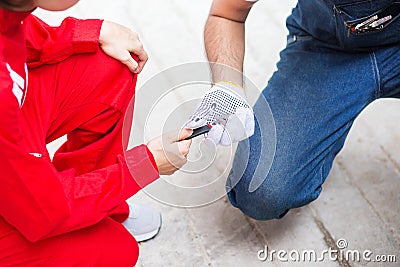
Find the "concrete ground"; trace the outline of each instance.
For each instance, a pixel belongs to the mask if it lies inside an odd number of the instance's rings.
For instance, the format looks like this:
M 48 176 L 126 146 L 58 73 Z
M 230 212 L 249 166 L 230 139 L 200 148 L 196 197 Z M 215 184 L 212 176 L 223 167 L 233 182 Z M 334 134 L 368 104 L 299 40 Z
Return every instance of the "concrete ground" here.
M 355 122 L 344 148 L 337 157 L 320 197 L 308 206 L 290 211 L 284 219 L 264 222 L 257 222 L 245 216 L 238 210 L 232 207 L 224 196 L 224 183 L 234 152 L 233 148 L 208 148 L 199 139 L 195 140 L 189 156 L 192 166 L 169 177 L 163 177 L 130 200 L 137 203 L 145 203 L 161 211 L 163 216 L 163 224 L 160 234 L 153 240 L 140 244 L 141 252 L 138 266 L 287 266 L 400 266 L 400 142 L 400 102 L 394 99 L 378 100 L 368 107 Z M 57 24 L 63 17 L 70 15 L 82 18 L 105 18 L 125 25 L 139 32 L 150 59 L 138 82 L 135 119 L 131 145 L 143 142 L 169 128 L 179 127 L 194 108 L 193 101 L 201 96 L 207 86 L 186 85 L 167 91 L 181 82 L 179 74 L 202 79 L 208 75 L 205 66 L 198 62 L 192 70 L 188 67 L 161 72 L 177 64 L 206 61 L 201 32 L 212 0 L 113 0 L 82 0 L 77 6 L 66 12 L 51 14 L 38 10 L 37 14 L 51 24 Z M 295 0 L 281 1 L 260 1 L 253 9 L 247 23 L 247 52 L 245 66 L 245 74 L 259 90 L 263 89 L 272 74 L 286 40 L 285 19 L 296 2 Z M 380 263 L 376 261 L 355 260 L 350 256 L 351 252 L 364 254 L 372 259 L 376 256 L 395 255 L 397 263 Z M 312 254 L 311 249 L 317 254 L 317 261 L 295 261 L 297 255 Z M 329 249 L 343 248 L 341 257 L 337 260 L 329 258 Z M 274 250 L 284 252 L 276 253 L 264 261 L 265 253 L 259 252 L 268 245 L 268 256 Z M 51 151 L 65 139 L 50 145 Z M 252 93 L 249 97 L 253 102 L 258 94 Z M 279 256 L 289 261 L 280 260 Z

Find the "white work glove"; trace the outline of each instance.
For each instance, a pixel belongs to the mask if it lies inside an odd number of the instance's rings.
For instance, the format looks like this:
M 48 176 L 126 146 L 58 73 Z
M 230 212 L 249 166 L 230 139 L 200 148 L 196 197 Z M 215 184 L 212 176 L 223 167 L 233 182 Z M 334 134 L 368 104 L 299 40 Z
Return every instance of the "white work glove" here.
M 244 89 L 234 83 L 228 82 L 219 82 L 213 86 L 210 90 L 206 92 L 199 106 L 186 124 L 186 127 L 191 128 L 197 128 L 208 124 L 212 125 L 212 129 L 204 136 L 208 139 L 211 139 L 216 145 L 220 144 L 224 146 L 228 146 L 234 143 L 245 139 L 254 134 L 254 114 L 252 109 L 245 99 Z

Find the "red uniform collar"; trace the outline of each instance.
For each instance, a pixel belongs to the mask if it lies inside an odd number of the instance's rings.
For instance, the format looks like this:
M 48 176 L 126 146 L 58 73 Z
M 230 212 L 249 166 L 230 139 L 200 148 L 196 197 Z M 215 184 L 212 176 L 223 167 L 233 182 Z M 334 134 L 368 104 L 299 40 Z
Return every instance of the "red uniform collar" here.
M 15 27 L 18 27 L 22 22 L 33 10 L 29 11 L 20 12 L 12 11 L 0 8 L 0 32 L 3 33 L 7 32 L 11 30 L 11 31 L 15 30 Z

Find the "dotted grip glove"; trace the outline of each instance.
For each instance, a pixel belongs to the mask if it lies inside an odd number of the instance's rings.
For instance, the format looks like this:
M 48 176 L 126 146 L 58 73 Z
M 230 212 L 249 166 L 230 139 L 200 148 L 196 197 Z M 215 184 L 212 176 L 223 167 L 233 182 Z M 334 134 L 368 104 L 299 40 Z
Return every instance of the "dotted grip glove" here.
M 221 82 L 214 85 L 210 90 L 206 92 L 199 106 L 186 124 L 186 127 L 191 128 L 197 128 L 209 124 L 213 125 L 211 131 L 206 134 L 206 138 L 212 140 L 216 145 L 220 144 L 224 146 L 228 146 L 234 143 L 245 139 L 254 134 L 254 114 L 252 109 L 246 101 L 243 88 L 231 82 Z

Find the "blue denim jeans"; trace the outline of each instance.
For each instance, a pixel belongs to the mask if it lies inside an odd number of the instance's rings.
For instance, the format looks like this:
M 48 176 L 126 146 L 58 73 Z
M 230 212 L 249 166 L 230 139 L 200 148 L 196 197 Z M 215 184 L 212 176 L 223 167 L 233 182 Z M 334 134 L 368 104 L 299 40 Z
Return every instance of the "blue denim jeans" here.
M 289 32 L 287 47 L 281 52 L 277 70 L 262 93 L 254 108 L 256 119 L 255 134 L 247 140 L 240 142 L 227 183 L 228 196 L 232 204 L 245 214 L 255 219 L 264 220 L 283 217 L 290 209 L 303 206 L 316 199 L 321 192 L 323 184 L 332 166 L 333 160 L 342 147 L 355 119 L 365 107 L 375 100 L 382 97 L 398 97 L 400 93 L 400 19 L 394 18 L 392 22 L 379 31 L 360 34 L 354 34 L 347 29 L 344 22 L 362 20 L 369 15 L 395 1 L 342 1 L 300 0 L 287 21 Z M 266 99 L 275 121 L 276 135 L 276 147 L 275 154 L 269 165 L 261 155 L 268 146 L 262 144 L 271 143 L 271 135 L 267 133 L 273 126 L 263 103 Z M 249 189 L 252 179 L 262 179 L 262 184 L 253 192 Z

